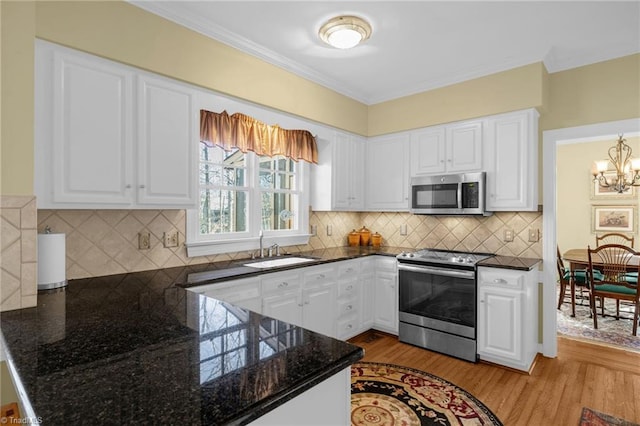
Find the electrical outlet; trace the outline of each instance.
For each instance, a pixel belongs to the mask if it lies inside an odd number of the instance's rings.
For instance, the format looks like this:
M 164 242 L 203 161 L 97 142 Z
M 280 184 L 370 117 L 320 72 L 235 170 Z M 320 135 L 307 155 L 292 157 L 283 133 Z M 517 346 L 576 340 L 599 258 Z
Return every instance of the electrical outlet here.
M 317 234 L 317 225 L 311 225 L 311 234 L 312 236 L 316 236 Z
M 144 231 L 138 233 L 138 248 L 141 250 L 145 250 L 150 249 L 151 244 L 150 241 L 150 232 L 146 231 Z
M 406 236 L 407 234 L 407 226 L 406 224 L 402 224 L 400 227 L 400 235 L 402 236 Z
M 332 225 L 328 224 L 330 225 L 327 225 L 326 230 L 327 236 L 332 236 Z
M 505 242 L 513 242 L 514 240 L 514 231 L 510 229 L 505 229 L 503 238 Z
M 529 229 L 528 232 L 528 241 L 531 242 L 538 242 L 539 240 L 539 230 L 537 229 Z
M 165 232 L 163 234 L 163 243 L 165 248 L 177 247 L 178 245 L 178 231 L 176 230 L 171 230 L 173 231 Z

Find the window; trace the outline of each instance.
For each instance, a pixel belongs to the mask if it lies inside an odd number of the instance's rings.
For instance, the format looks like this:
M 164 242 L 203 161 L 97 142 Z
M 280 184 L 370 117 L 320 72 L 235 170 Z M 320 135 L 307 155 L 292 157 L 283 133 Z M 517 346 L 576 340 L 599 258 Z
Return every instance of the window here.
M 303 161 L 297 162 L 283 156 L 259 156 L 252 152 L 245 153 L 235 148 L 228 150 L 201 142 L 199 160 L 199 181 L 200 205 L 197 211 L 189 211 L 187 218 L 187 247 L 189 256 L 205 255 L 232 251 L 255 250 L 259 244 L 259 231 L 263 230 L 265 247 L 275 244 L 282 246 L 308 243 L 308 203 L 308 164 Z

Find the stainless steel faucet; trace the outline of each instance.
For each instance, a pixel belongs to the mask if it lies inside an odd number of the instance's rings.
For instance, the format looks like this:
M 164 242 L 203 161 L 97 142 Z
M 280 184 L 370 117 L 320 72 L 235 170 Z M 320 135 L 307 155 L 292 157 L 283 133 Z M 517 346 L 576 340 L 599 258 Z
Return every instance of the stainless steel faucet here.
M 260 255 L 259 253 L 260 258 L 264 258 L 263 238 L 264 237 L 263 232 L 264 231 L 260 230 L 259 235 L 259 245 Z

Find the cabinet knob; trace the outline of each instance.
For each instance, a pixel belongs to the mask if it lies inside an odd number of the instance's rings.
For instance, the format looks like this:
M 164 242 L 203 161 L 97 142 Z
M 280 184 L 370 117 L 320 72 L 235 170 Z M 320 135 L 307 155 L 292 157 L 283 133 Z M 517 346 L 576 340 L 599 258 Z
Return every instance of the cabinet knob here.
M 278 287 L 281 288 L 286 287 L 288 286 L 288 282 L 283 282 L 279 284 Z
M 480 303 L 485 303 L 485 301 L 484 300 L 480 300 Z
M 305 305 L 309 305 L 310 302 L 309 301 L 305 301 L 304 303 Z
M 500 278 L 497 278 L 493 280 L 494 283 L 501 284 L 505 284 L 508 282 L 504 279 Z
M 351 310 L 352 309 L 352 305 L 348 305 L 346 308 L 346 310 Z
M 351 291 L 353 288 L 352 284 L 351 286 L 350 284 L 346 289 L 347 291 Z
M 129 184 L 128 183 L 125 187 L 126 189 L 130 189 L 132 186 Z
M 302 307 L 304 305 L 302 304 L 298 304 L 299 307 Z
M 325 278 L 325 275 L 324 274 L 320 274 L 317 278 L 317 279 L 321 279 Z
M 353 328 L 352 324 L 348 324 L 346 328 L 349 329 Z
M 139 187 L 140 189 L 144 189 L 145 187 L 145 185 L 140 185 Z

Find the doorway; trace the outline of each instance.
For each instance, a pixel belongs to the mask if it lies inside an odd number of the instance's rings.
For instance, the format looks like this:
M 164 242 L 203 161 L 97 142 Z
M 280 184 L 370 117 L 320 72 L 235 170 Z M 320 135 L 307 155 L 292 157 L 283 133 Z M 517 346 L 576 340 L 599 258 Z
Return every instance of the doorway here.
M 557 210 L 556 194 L 557 170 L 557 147 L 559 143 L 579 142 L 580 140 L 596 138 L 604 140 L 616 138 L 619 133 L 636 136 L 640 134 L 640 118 L 560 129 L 543 131 L 543 154 L 542 159 L 543 189 L 543 272 L 542 322 L 543 334 L 542 352 L 545 357 L 557 357 L 556 276 L 556 244 L 557 226 L 556 222 Z

